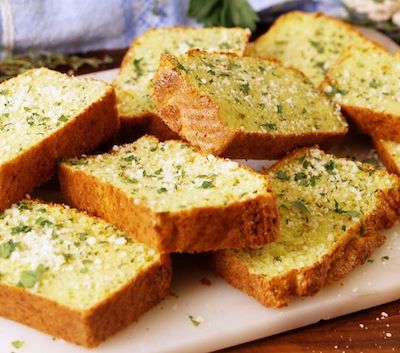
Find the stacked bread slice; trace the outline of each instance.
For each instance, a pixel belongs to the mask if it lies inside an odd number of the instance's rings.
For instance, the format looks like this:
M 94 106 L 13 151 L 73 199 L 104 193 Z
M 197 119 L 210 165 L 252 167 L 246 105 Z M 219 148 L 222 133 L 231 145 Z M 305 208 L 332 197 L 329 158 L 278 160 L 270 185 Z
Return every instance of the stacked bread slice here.
M 250 30 L 238 28 L 191 28 L 178 27 L 174 28 L 168 28 L 152 29 L 133 41 L 123 60 L 120 71 L 114 83 L 117 99 L 117 108 L 121 123 L 121 137 L 129 143 L 139 136 L 146 133 L 154 135 L 163 140 L 178 137 L 163 122 L 158 116 L 153 97 L 153 85 L 152 81 L 159 64 L 160 54 L 167 53 L 178 55 L 184 54 L 188 49 L 199 49 L 211 52 L 224 52 L 242 55 L 246 48 L 250 34 Z

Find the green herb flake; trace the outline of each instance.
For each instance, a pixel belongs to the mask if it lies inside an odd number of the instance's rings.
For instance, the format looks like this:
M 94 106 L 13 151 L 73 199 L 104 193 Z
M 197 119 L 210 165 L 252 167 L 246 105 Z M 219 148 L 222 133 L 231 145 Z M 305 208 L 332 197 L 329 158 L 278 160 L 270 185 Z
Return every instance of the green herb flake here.
M 136 74 L 136 78 L 140 78 L 144 73 L 143 69 L 141 65 L 143 58 L 139 58 L 141 59 L 134 59 L 133 61 L 133 65 L 135 69 Z
M 11 256 L 12 252 L 16 249 L 17 245 L 18 244 L 12 241 L 13 240 L 9 240 L 5 242 L 4 241 L 1 245 L 0 243 L 0 258 L 7 259 Z
M 374 78 L 371 82 L 370 80 L 369 86 L 370 88 L 374 88 L 375 89 L 379 87 L 379 84 Z
M 42 275 L 45 270 L 45 267 L 41 264 L 40 263 L 34 271 L 22 271 L 20 275 L 20 279 L 18 285 L 19 286 L 23 288 L 31 288 L 38 282 L 39 282 Z
M 309 212 L 308 208 L 307 207 L 302 201 L 298 200 L 297 200 L 293 202 L 292 201 L 292 205 L 296 208 L 302 211 Z
M 299 172 L 295 174 L 294 179 L 296 181 L 298 181 L 306 178 L 306 174 L 302 172 Z
M 201 188 L 205 189 L 209 189 L 214 187 L 213 183 L 210 181 L 203 181 L 201 187 Z
M 59 122 L 64 122 L 68 121 L 68 119 L 65 115 L 61 115 L 58 119 Z
M 159 193 L 159 194 L 164 193 L 168 191 L 165 187 L 161 187 L 161 188 L 156 191 Z
M 260 124 L 260 128 L 262 128 L 262 129 L 267 131 L 270 130 L 276 130 L 277 126 L 276 124 L 272 123 L 266 123 L 261 125 Z
M 21 225 L 14 227 L 11 228 L 11 234 L 13 235 L 21 233 L 27 233 L 33 229 L 29 226 L 21 224 Z
M 321 42 L 316 41 L 312 40 L 309 40 L 309 42 L 313 48 L 314 47 L 317 51 L 317 52 L 321 54 L 324 53 L 325 50 Z
M 200 321 L 195 319 L 193 316 L 194 315 L 188 315 L 188 317 L 192 323 L 195 327 L 199 326 L 201 323 Z
M 331 160 L 325 164 L 324 167 L 327 173 L 331 175 L 335 175 L 337 173 L 334 170 L 336 169 L 336 165 L 335 161 Z
M 250 88 L 248 83 L 244 84 L 242 84 L 240 85 L 240 89 L 244 94 L 248 95 L 250 91 Z
M 53 224 L 52 222 L 47 219 L 43 218 L 44 217 L 39 217 L 36 221 L 35 223 L 43 227 L 48 226 L 52 226 Z
M 275 175 L 277 179 L 281 180 L 285 180 L 286 181 L 290 180 L 290 178 L 285 171 L 278 171 Z
M 368 259 L 367 262 L 370 263 L 374 263 L 375 260 L 373 259 Z
M 12 341 L 11 343 L 14 348 L 18 349 L 22 348 L 25 344 L 25 342 L 21 340 L 14 340 L 16 341 Z
M 385 255 L 387 256 L 383 256 L 380 258 L 384 261 L 388 261 L 389 260 L 389 256 Z

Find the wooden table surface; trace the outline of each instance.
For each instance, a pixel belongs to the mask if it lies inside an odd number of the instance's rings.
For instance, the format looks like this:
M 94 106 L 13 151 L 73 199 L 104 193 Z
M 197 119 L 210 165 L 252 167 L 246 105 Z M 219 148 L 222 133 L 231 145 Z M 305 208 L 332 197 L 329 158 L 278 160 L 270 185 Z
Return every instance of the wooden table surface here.
M 293 352 L 328 353 L 332 352 L 343 353 L 400 352 L 400 300 L 328 321 L 322 321 L 313 325 L 260 340 L 218 351 L 220 353 L 286 353 Z M 126 50 L 93 52 L 87 55 L 102 57 L 107 54 L 115 60 L 112 64 L 99 68 L 103 70 L 118 67 Z M 88 68 L 83 68 L 76 73 L 87 73 L 99 70 Z

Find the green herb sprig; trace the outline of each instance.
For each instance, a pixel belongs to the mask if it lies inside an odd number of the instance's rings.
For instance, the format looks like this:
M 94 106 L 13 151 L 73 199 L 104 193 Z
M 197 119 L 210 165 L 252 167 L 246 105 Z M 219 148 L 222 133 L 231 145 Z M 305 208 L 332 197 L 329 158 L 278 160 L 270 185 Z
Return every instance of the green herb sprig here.
M 260 20 L 258 16 L 246 0 L 191 0 L 188 9 L 188 15 L 196 18 L 199 22 L 203 23 L 206 27 L 216 26 L 233 27 L 237 26 L 239 27 L 248 28 L 253 31 L 256 29 L 256 23 Z

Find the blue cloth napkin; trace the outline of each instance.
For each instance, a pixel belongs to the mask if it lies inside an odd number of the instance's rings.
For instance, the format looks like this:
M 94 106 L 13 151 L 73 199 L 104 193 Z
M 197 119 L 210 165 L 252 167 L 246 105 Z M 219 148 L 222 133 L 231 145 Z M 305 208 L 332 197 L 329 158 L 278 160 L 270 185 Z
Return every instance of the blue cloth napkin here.
M 0 52 L 2 56 L 12 53 L 18 53 L 33 49 L 47 50 L 67 53 L 82 52 L 100 49 L 111 49 L 127 47 L 133 39 L 147 29 L 153 27 L 180 25 L 187 25 L 192 22 L 186 17 L 188 0 L 46 0 L 0 0 Z M 251 5 L 257 10 L 267 9 L 273 6 L 286 6 L 295 3 L 295 7 L 306 11 L 324 11 L 333 13 L 338 6 L 340 0 L 300 1 L 266 0 L 251 0 Z

